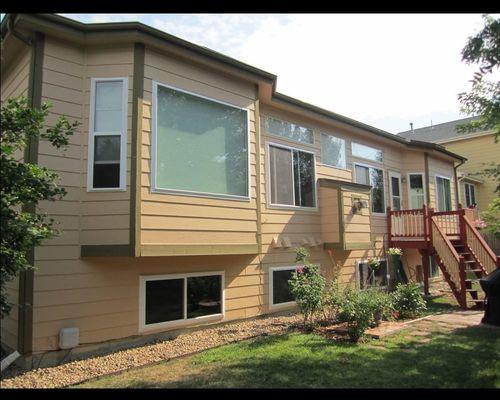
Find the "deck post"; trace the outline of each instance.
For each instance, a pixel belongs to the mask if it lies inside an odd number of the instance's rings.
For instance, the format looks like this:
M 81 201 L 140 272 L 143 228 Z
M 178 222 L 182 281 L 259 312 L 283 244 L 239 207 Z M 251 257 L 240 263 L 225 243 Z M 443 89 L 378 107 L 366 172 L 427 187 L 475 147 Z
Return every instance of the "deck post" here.
M 425 296 L 430 294 L 429 289 L 429 277 L 430 267 L 429 250 L 425 249 L 424 249 L 420 251 L 420 252 L 422 259 L 423 274 L 424 284 L 424 292 Z
M 391 208 L 389 205 L 387 208 L 387 219 L 388 237 L 388 243 L 389 247 L 392 247 L 392 221 Z
M 466 228 L 465 217 L 465 209 L 463 209 L 461 204 L 459 203 L 457 209 L 458 207 L 459 228 L 460 238 L 463 244 L 467 244 Z

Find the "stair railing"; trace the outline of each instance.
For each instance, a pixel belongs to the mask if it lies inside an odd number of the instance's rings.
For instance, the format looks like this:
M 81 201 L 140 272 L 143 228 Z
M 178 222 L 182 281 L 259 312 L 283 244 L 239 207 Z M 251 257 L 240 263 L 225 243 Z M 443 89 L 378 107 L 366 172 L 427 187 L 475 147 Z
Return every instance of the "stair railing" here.
M 467 244 L 475 260 L 486 273 L 487 275 L 495 270 L 495 269 L 500 268 L 500 259 L 487 244 L 482 236 L 465 215 L 465 210 L 462 209 L 463 213 L 460 214 L 460 224 L 462 236 L 462 241 Z
M 432 245 L 443 265 L 445 278 L 447 279 L 458 302 L 462 308 L 466 308 L 466 282 L 465 261 L 463 257 L 458 254 L 436 219 L 432 217 L 430 222 L 431 226 L 431 235 Z

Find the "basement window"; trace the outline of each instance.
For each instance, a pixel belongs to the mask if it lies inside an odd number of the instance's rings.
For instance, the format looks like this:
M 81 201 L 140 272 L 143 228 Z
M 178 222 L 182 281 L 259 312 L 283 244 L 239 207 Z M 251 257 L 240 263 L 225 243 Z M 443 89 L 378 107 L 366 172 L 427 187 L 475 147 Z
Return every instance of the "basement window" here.
M 379 288 L 383 288 L 387 286 L 387 260 L 379 260 L 380 264 L 378 268 L 374 269 L 370 268 L 368 261 L 364 261 L 358 262 L 357 274 L 358 286 L 361 289 Z
M 283 267 L 271 267 L 269 270 L 269 291 L 270 307 L 272 308 L 278 306 L 287 306 L 295 304 L 294 298 L 290 290 L 290 286 L 288 281 L 292 278 L 292 274 L 297 270 L 297 266 L 285 266 Z
M 100 79 L 94 78 L 91 82 L 91 102 L 89 126 L 88 161 L 88 168 L 87 187 L 89 191 L 122 190 L 126 190 L 126 151 L 127 129 L 127 78 L 106 78 Z
M 223 272 L 212 272 L 208 273 L 179 274 L 155 276 L 144 276 L 140 278 L 140 298 L 141 302 L 140 309 L 140 320 L 141 330 L 148 330 L 180 325 L 187 325 L 192 322 L 209 320 L 222 317 L 224 313 L 223 300 L 224 296 L 223 292 L 224 282 Z

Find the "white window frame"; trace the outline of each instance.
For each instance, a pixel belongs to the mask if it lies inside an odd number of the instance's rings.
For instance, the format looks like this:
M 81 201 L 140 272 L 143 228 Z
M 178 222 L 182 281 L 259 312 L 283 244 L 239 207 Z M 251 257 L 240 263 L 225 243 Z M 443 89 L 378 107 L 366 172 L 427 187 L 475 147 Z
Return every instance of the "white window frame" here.
M 91 84 L 89 122 L 88 154 L 87 173 L 87 192 L 118 191 L 126 191 L 127 149 L 128 125 L 128 77 L 100 78 L 91 78 L 91 79 Z M 96 136 L 120 136 L 120 182 L 119 187 L 105 188 L 93 188 L 94 161 L 94 149 Z M 95 104 L 96 84 L 100 82 L 109 82 L 112 81 L 122 81 L 122 129 L 118 132 L 95 132 Z
M 348 141 L 344 138 L 331 134 L 325 132 L 321 132 L 320 135 L 320 143 L 321 159 L 321 163 L 318 164 L 329 168 L 333 168 L 348 171 L 347 166 L 348 165 L 347 158 L 347 150 L 346 150 L 348 143 Z M 345 163 L 344 167 L 341 167 L 328 164 L 324 163 L 324 159 L 323 148 L 322 143 L 323 145 L 323 135 L 327 136 L 331 136 L 337 139 L 345 141 L 344 142 L 344 157 Z
M 453 199 L 451 190 L 452 186 L 451 184 L 452 182 L 451 177 L 449 177 L 441 175 L 435 175 L 435 199 L 436 197 L 435 205 L 436 211 L 440 212 L 444 210 L 439 210 L 439 192 L 438 187 L 437 178 L 445 179 L 449 181 L 450 185 L 450 200 L 451 210 L 449 211 L 453 210 Z
M 377 212 L 373 212 L 371 208 L 371 189 L 370 192 L 370 211 L 371 215 L 376 216 L 386 216 L 386 210 L 387 200 L 386 202 L 387 195 L 385 187 L 386 175 L 385 177 L 386 174 L 384 169 L 378 166 L 361 163 L 354 161 L 353 163 L 353 167 L 352 171 L 353 181 L 358 184 L 356 177 L 356 165 L 361 166 L 363 167 L 377 169 L 382 171 L 383 181 L 383 194 L 384 194 L 383 198 L 384 202 L 383 207 L 384 212 L 382 213 Z M 371 183 L 370 181 L 370 185 L 371 187 Z
M 212 271 L 210 272 L 199 272 L 176 274 L 148 275 L 141 275 L 139 278 L 139 330 L 141 333 L 155 330 L 201 324 L 218 320 L 223 320 L 225 316 L 225 275 L 224 271 Z M 146 282 L 156 280 L 172 280 L 175 279 L 184 279 L 183 293 L 184 299 L 184 307 L 183 312 L 184 318 L 172 321 L 168 321 L 151 324 L 145 324 L 146 310 Z M 215 314 L 192 318 L 187 318 L 187 278 L 192 277 L 214 276 L 215 275 L 221 276 L 221 307 L 222 313 Z
M 467 204 L 467 186 L 472 187 L 474 191 L 474 203 L 470 204 L 476 204 L 477 207 L 476 194 L 476 185 L 468 182 L 464 182 L 464 198 L 465 206 L 468 207 L 470 206 L 468 205 Z M 469 191 L 469 197 L 472 200 L 470 193 L 470 188 Z
M 351 153 L 352 157 L 364 160 L 369 160 L 367 161 L 383 164 L 384 160 L 384 151 L 381 149 L 372 146 L 367 144 L 354 141 L 351 141 Z M 353 147 L 355 144 L 365 146 L 381 152 L 382 156 L 382 160 L 383 161 L 375 160 L 357 155 L 355 155 L 353 151 Z
M 270 310 L 274 310 L 286 308 L 296 305 L 295 301 L 274 304 L 273 301 L 274 294 L 273 287 L 273 275 L 274 271 L 292 270 L 296 271 L 300 265 L 293 266 L 283 266 L 269 267 L 269 306 Z
M 151 154 L 151 177 L 150 192 L 152 193 L 177 195 L 195 197 L 233 200 L 249 202 L 251 198 L 251 178 L 250 151 L 251 147 L 250 138 L 250 122 L 249 109 L 242 107 L 192 92 L 156 81 L 152 81 L 152 131 Z M 164 188 L 158 187 L 156 182 L 157 174 L 156 157 L 157 145 L 157 125 L 158 121 L 157 117 L 158 93 L 158 86 L 160 86 L 194 96 L 203 99 L 245 111 L 247 124 L 246 134 L 247 140 L 247 195 L 245 196 L 223 194 L 195 191 Z
M 367 264 L 369 260 L 367 259 L 365 260 L 360 260 L 356 261 L 356 288 L 360 290 L 369 290 L 369 288 L 367 288 L 361 289 L 360 284 L 359 265 L 362 264 Z M 387 285 L 374 288 L 372 289 L 386 289 L 390 281 L 390 277 L 388 261 L 386 258 L 373 258 L 379 262 L 385 261 L 386 265 L 386 284 Z
M 407 175 L 407 182 L 408 202 L 408 209 L 413 209 L 411 205 L 411 199 L 410 176 L 413 175 L 421 175 L 422 177 L 423 192 L 424 198 L 423 204 L 427 205 L 427 194 L 425 182 L 425 173 L 423 172 L 408 172 Z
M 301 123 L 297 123 L 289 121 L 289 120 L 277 117 L 267 114 L 269 115 L 263 115 L 264 119 L 264 123 L 265 133 L 271 136 L 289 141 L 292 143 L 296 143 L 307 146 L 314 146 L 316 140 L 315 139 L 315 132 L 313 128 L 306 126 L 305 125 Z M 296 125 L 306 129 L 309 129 L 312 133 L 312 143 L 295 140 L 286 136 L 278 135 L 271 132 L 266 128 L 266 121 L 268 118 L 272 118 L 279 121 L 287 123 Z
M 399 185 L 399 189 L 400 209 L 404 209 L 403 204 L 403 198 L 402 193 L 403 195 L 401 177 L 401 173 L 394 171 L 389 170 L 388 173 L 388 180 L 389 188 L 390 200 L 391 208 L 394 209 L 392 185 L 392 179 L 390 178 L 394 177 L 398 179 Z
M 277 143 L 268 141 L 266 144 L 267 159 L 266 178 L 267 183 L 266 187 L 267 191 L 267 207 L 271 209 L 273 208 L 278 209 L 288 209 L 309 211 L 316 212 L 319 210 L 318 205 L 317 175 L 316 161 L 316 157 L 314 152 L 295 147 L 284 145 Z M 293 150 L 311 154 L 313 155 L 314 175 L 313 177 L 314 181 L 314 189 L 315 207 L 306 207 L 293 205 L 279 204 L 272 203 L 271 198 L 271 184 L 270 167 L 271 163 L 270 156 L 270 147 L 272 146 L 289 150 L 293 152 Z M 293 196 L 295 202 L 295 182 L 292 182 Z M 292 177 L 295 177 L 293 169 L 293 154 L 292 157 Z

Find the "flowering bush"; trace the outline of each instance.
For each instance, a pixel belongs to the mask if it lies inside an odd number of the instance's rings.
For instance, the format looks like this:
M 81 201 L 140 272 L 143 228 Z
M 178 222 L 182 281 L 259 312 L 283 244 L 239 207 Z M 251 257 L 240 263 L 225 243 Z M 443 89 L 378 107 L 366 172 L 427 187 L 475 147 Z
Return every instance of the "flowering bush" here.
M 402 254 L 402 250 L 401 249 L 396 247 L 397 248 L 389 248 L 387 252 L 387 254 L 391 255 L 392 256 L 400 256 Z
M 298 268 L 292 275 L 292 277 L 289 282 L 291 291 L 300 309 L 304 316 L 304 327 L 308 322 L 312 324 L 314 315 L 322 310 L 323 306 L 323 294 L 325 287 L 325 280 L 320 273 L 319 267 L 308 262 L 309 252 L 304 248 L 300 248 L 296 250 L 296 261 L 304 264 Z
M 476 229 L 482 229 L 487 227 L 487 225 L 485 221 L 481 219 L 476 219 L 474 222 Z
M 340 311 L 338 317 L 339 321 L 347 323 L 347 331 L 351 341 L 356 342 L 363 337 L 366 330 L 367 330 L 374 319 L 375 305 L 369 291 L 364 291 L 350 288 L 346 288 L 343 294 L 343 299 L 340 307 Z

